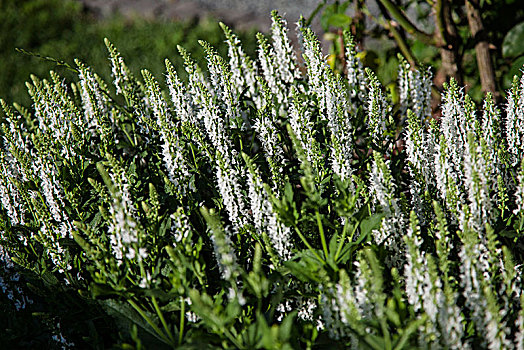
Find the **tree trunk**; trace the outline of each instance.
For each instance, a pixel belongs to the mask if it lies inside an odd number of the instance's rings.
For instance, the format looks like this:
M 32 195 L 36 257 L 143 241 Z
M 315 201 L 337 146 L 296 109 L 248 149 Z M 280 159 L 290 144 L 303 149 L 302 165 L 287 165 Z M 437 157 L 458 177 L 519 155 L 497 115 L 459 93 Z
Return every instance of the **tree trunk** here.
M 459 45 L 458 40 L 458 36 L 456 28 L 452 18 L 450 4 L 448 0 L 436 0 L 434 7 L 437 27 L 435 34 L 437 38 L 437 43 L 440 48 L 441 60 L 441 67 L 435 78 L 435 83 L 439 88 L 445 82 L 451 78 L 455 79 L 459 85 L 463 84 L 462 72 L 460 62 L 460 57 L 458 51 Z
M 496 89 L 495 76 L 490 54 L 489 49 L 489 45 L 480 14 L 479 4 L 479 0 L 465 0 L 465 4 L 470 31 L 476 43 L 475 48 L 476 52 L 477 64 L 479 71 L 482 89 L 484 93 L 492 92 L 496 100 L 500 97 Z

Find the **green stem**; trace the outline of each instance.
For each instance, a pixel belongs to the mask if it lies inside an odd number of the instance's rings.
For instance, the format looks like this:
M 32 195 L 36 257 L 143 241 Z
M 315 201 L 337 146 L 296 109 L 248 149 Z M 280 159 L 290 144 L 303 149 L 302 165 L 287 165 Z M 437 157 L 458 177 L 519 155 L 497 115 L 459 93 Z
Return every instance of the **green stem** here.
M 392 22 L 393 21 L 389 21 L 387 25 L 387 27 L 397 44 L 400 50 L 409 63 L 412 68 L 416 67 L 416 60 L 411 50 L 402 36 L 395 26 Z
M 242 344 L 237 341 L 231 332 L 227 329 L 223 331 L 225 332 L 224 333 L 228 339 L 232 342 L 237 349 L 245 349 L 245 348 Z
M 138 260 L 141 277 L 145 280 L 147 280 L 147 276 L 142 260 L 140 256 L 138 256 Z M 139 251 L 139 247 L 138 244 L 134 244 L 133 246 L 135 250 L 135 251 L 137 255 Z
M 316 214 L 317 224 L 318 226 L 321 239 L 322 245 L 324 252 L 326 260 L 328 256 L 328 250 L 325 235 L 321 218 L 320 214 L 318 210 L 316 210 Z
M 295 230 L 298 235 L 308 249 L 310 249 L 317 259 L 324 264 L 325 264 L 325 260 L 320 257 L 309 243 L 305 237 L 304 237 L 299 228 L 295 225 L 294 226 Z
M 159 306 L 155 297 L 153 296 L 152 298 L 152 302 L 156 312 L 162 324 L 169 339 L 170 339 L 172 344 L 176 343 L 175 342 L 174 338 L 171 331 L 170 330 L 164 317 L 162 311 L 161 311 Z
M 343 229 L 343 234 L 342 239 L 341 239 L 334 259 L 335 261 L 336 262 L 342 249 L 347 233 L 347 225 L 348 227 L 347 221 Z M 354 225 L 354 227 L 351 234 L 349 238 L 349 241 L 352 242 L 353 240 L 354 235 L 358 227 L 358 225 Z
M 18 182 L 16 182 L 15 185 L 20 193 L 22 193 L 23 198 L 24 196 L 24 201 L 25 201 L 29 209 L 29 210 L 34 218 L 38 218 L 31 202 L 26 192 L 22 190 L 21 186 L 18 185 Z
M 160 339 L 164 341 L 166 344 L 173 345 L 170 340 L 161 330 L 145 313 L 133 300 L 128 299 L 129 304 L 139 313 L 142 317 L 152 328 L 156 333 Z
M 180 314 L 181 312 L 180 318 L 179 335 L 178 344 L 181 345 L 182 343 L 184 330 L 185 322 L 185 302 L 183 298 L 181 301 L 181 309 Z
M 193 144 L 190 144 L 191 153 L 192 153 L 193 160 L 195 167 L 198 173 L 199 169 L 198 171 L 198 165 L 196 160 L 196 156 L 194 151 Z
M 128 139 L 132 146 L 132 147 L 136 147 L 135 143 L 129 134 L 125 127 L 124 127 L 121 129 L 125 132 L 124 133 Z
M 32 243 L 32 240 L 27 240 L 29 241 L 28 243 L 30 247 L 32 252 L 33 252 L 34 256 L 38 256 L 38 254 L 37 254 L 35 249 Z
M 363 340 L 367 343 L 369 347 L 373 348 L 375 350 L 382 350 L 385 348 L 374 339 L 370 336 L 369 335 L 365 335 L 363 338 Z
M 324 6 L 326 2 L 324 1 L 322 1 L 313 11 L 310 15 L 305 24 L 307 25 L 305 26 L 310 26 L 311 23 L 313 19 Z
M 380 320 L 380 323 L 384 337 L 385 349 L 387 350 L 391 350 L 392 348 L 391 338 L 390 335 L 386 321 L 383 315 Z
M 240 135 L 239 139 L 240 147 L 241 152 L 244 152 L 243 147 L 242 137 Z
M 334 261 L 336 262 L 341 251 L 346 237 L 347 236 L 347 232 L 348 222 L 347 223 L 348 218 L 345 218 L 346 221 L 343 228 L 342 238 L 340 240 L 337 250 L 335 254 Z

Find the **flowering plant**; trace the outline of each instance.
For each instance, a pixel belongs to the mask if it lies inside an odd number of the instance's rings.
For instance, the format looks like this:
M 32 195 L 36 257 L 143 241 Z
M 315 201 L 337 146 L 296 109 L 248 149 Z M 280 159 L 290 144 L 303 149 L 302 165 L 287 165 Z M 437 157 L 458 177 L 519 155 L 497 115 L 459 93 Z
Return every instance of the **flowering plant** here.
M 300 21 L 297 30 L 304 66 L 292 49 L 285 20 L 274 12 L 270 38 L 260 35 L 257 61 L 246 56 L 236 35 L 222 24 L 230 54 L 226 61 L 209 44 L 202 42 L 207 58 L 207 71 L 201 68 L 183 48 L 179 47 L 189 79 L 182 83 L 170 61 L 166 59 L 166 92 L 146 69 L 140 80 L 132 75 L 114 46 L 106 39 L 114 80 L 111 88 L 79 60 L 75 65 L 80 81 L 69 85 L 52 71 L 49 80 L 35 77 L 27 84 L 33 103 L 32 111 L 1 101 L 4 113 L 0 167 L 2 289 L 20 310 L 30 302 L 23 289 L 24 274 L 38 277 L 54 288 L 78 292 L 78 297 L 95 305 L 122 333 L 121 344 L 134 347 L 167 347 L 282 348 L 345 347 L 378 349 L 425 348 L 524 348 L 524 298 L 521 292 L 524 171 L 521 167 L 524 144 L 524 80 L 516 79 L 503 112 L 488 95 L 480 111 L 453 80 L 445 88 L 440 121 L 430 117 L 431 71 L 412 67 L 403 60 L 399 69 L 400 105 L 393 105 L 373 72 L 362 67 L 350 34 L 345 35 L 346 72 L 339 74 L 328 67 L 315 34 Z M 62 326 L 53 339 L 63 348 L 93 342 L 93 337 L 77 336 Z

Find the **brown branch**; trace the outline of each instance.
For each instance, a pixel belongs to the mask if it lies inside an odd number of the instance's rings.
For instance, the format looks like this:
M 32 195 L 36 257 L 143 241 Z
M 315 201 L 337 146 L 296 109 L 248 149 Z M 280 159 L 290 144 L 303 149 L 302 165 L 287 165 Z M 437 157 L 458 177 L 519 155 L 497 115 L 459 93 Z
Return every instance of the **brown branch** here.
M 495 77 L 494 70 L 489 50 L 489 44 L 480 13 L 479 4 L 479 0 L 465 0 L 465 5 L 469 26 L 472 36 L 476 42 L 475 48 L 476 52 L 477 64 L 479 71 L 483 93 L 491 92 L 497 101 L 500 96 L 496 89 Z
M 430 44 L 434 44 L 434 37 L 418 29 L 409 19 L 392 1 L 388 0 L 379 0 L 382 4 L 387 10 L 393 19 L 395 19 L 408 33 L 412 35 L 419 40 L 425 43 Z
M 436 85 L 440 87 L 446 81 L 451 77 L 455 79 L 459 85 L 463 85 L 462 70 L 461 72 L 460 57 L 458 50 L 459 44 L 457 30 L 452 18 L 449 0 L 435 0 L 434 7 L 437 29 L 435 33 L 437 40 L 437 45 L 440 49 L 441 59 L 441 68 L 435 78 Z
M 402 54 L 407 60 L 411 67 L 414 68 L 417 66 L 416 59 L 413 54 L 408 45 L 396 27 L 398 24 L 392 20 L 386 21 L 386 27 L 390 32 L 397 44 Z
M 350 26 L 351 33 L 359 49 L 363 49 L 363 34 L 365 30 L 365 14 L 364 12 L 365 0 L 358 0 L 354 1 L 355 6 L 354 9 L 354 14 L 353 19 Z

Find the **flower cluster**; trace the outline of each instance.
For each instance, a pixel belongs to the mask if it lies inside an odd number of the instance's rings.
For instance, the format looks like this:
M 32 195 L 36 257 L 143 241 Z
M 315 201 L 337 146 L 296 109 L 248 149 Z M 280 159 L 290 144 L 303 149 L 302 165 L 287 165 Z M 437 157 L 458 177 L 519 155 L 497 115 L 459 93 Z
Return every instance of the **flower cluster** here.
M 106 311 L 101 317 L 113 317 L 125 348 L 132 339 L 140 349 L 140 337 L 151 340 L 152 347 L 194 347 L 208 341 L 211 347 L 244 348 L 311 348 L 320 347 L 369 348 L 522 349 L 524 333 L 524 299 L 522 288 L 524 200 L 524 80 L 516 79 L 503 109 L 488 95 L 480 107 L 452 80 L 443 90 L 440 119 L 431 117 L 431 70 L 411 66 L 401 57 L 399 71 L 400 102 L 395 105 L 375 74 L 361 64 L 352 35 L 344 32 L 345 73 L 329 66 L 314 32 L 300 19 L 297 32 L 302 52 L 294 51 L 285 19 L 273 11 L 270 35 L 258 34 L 257 60 L 247 56 L 237 36 L 223 24 L 229 58 L 224 58 L 205 41 L 199 42 L 206 54 L 205 70 L 180 46 L 188 81 L 179 78 L 176 67 L 166 59 L 166 88 L 146 69 L 135 77 L 113 45 L 106 39 L 114 82 L 107 84 L 88 67 L 77 60 L 78 83 L 69 84 L 55 72 L 47 79 L 32 77 L 27 86 L 32 99 L 32 109 L 0 102 L 6 118 L 1 119 L 0 164 L 0 298 L 13 301 L 12 310 L 32 309 L 31 300 L 21 282 L 26 275 L 53 289 L 65 291 L 76 302 L 99 306 Z M 96 330 L 66 340 L 53 318 L 52 339 L 58 345 L 82 347 Z

